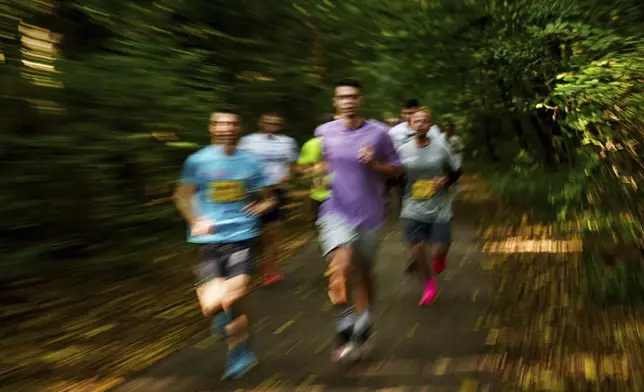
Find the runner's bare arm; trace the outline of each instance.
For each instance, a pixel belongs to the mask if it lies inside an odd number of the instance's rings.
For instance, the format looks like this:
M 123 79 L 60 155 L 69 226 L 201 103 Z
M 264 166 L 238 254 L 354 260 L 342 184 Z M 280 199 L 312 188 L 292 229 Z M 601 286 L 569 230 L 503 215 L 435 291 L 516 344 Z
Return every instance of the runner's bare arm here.
M 267 187 L 260 189 L 258 193 L 260 197 L 260 200 L 256 202 L 253 202 L 244 207 L 244 210 L 251 214 L 256 216 L 265 214 L 273 209 L 277 204 L 277 198 L 271 188 Z
M 193 207 L 192 202 L 196 188 L 196 184 L 180 183 L 175 190 L 173 197 L 174 202 L 177 208 L 185 219 L 189 226 L 193 226 L 196 222 L 198 220 L 195 213 Z

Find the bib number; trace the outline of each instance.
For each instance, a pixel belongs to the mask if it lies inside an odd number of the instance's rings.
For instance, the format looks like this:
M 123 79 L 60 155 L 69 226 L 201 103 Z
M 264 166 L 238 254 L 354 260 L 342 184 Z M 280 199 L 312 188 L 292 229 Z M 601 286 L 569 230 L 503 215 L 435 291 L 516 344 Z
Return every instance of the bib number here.
M 213 202 L 226 203 L 242 201 L 245 197 L 245 188 L 242 181 L 215 181 L 209 183 L 209 189 L 210 197 Z
M 411 189 L 412 198 L 416 200 L 427 200 L 431 198 L 435 194 L 435 190 L 433 180 L 425 179 L 421 179 L 415 181 L 412 185 L 412 191 Z

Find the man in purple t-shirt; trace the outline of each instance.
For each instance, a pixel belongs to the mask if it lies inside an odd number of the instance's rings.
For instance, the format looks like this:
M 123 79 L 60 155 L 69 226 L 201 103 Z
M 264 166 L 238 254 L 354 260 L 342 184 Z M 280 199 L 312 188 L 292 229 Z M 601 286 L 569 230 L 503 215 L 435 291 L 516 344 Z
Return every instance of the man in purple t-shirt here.
M 403 170 L 386 125 L 373 120 L 366 120 L 360 111 L 362 96 L 360 83 L 350 78 L 335 84 L 334 106 L 342 118 L 323 124 L 316 129 L 315 136 L 323 139 L 323 159 L 331 176 L 330 185 L 333 195 L 320 207 L 320 216 L 317 222 L 322 250 L 328 262 L 329 290 L 330 301 L 339 309 L 336 330 L 336 342 L 332 357 L 333 360 L 354 360 L 367 353 L 371 326 L 370 302 L 372 298 L 372 286 L 371 267 L 380 239 L 380 231 L 385 219 L 385 202 L 384 189 L 386 179 L 400 176 Z M 356 284 L 353 289 L 355 308 L 349 303 L 347 282 L 352 278 L 351 273 L 355 273 Z

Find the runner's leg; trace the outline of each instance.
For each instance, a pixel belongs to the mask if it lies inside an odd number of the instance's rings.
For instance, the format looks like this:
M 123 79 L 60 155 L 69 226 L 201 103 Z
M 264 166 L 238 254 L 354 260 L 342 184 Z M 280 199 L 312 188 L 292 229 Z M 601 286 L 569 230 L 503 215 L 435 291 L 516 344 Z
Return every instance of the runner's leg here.
M 420 276 L 424 284 L 424 289 L 423 294 L 419 303 L 420 306 L 431 304 L 435 299 L 438 293 L 436 278 L 433 275 L 427 258 L 425 250 L 427 242 L 431 237 L 431 233 L 432 225 L 427 223 L 407 219 L 403 219 L 403 231 L 405 240 L 409 247 L 413 258 L 416 263 L 419 270 Z
M 279 243 L 280 223 L 277 219 L 263 224 L 261 240 L 263 253 L 262 270 L 261 268 L 263 283 L 265 285 L 269 285 L 277 282 L 281 277 L 278 272 L 277 266 Z
M 432 264 L 431 268 L 434 275 L 439 274 L 445 269 L 447 256 L 451 242 L 451 222 L 437 222 L 432 225 L 431 240 L 433 245 L 432 254 Z
M 211 328 L 213 332 L 223 336 L 228 336 L 227 326 L 233 321 L 232 315 L 228 308 L 228 299 L 229 293 L 227 277 L 227 266 L 229 253 L 226 249 L 232 247 L 234 244 L 208 244 L 200 246 L 199 255 L 199 262 L 195 272 L 197 280 L 196 292 L 202 312 L 207 317 L 212 317 L 212 321 Z M 239 353 L 229 351 L 227 356 L 226 371 L 225 376 L 234 365 Z
M 357 252 L 355 260 L 356 274 L 356 284 L 353 292 L 356 303 L 356 310 L 357 316 L 353 335 L 353 339 L 356 343 L 359 349 L 360 356 L 364 356 L 368 354 L 370 350 L 370 340 L 373 330 L 372 307 L 373 301 L 375 297 L 373 273 L 373 265 L 381 238 L 379 229 L 373 230 L 365 230 L 361 231 L 357 243 Z
M 346 224 L 342 218 L 330 215 L 322 217 L 318 220 L 320 243 L 328 264 L 326 275 L 329 279 L 328 291 L 329 299 L 334 306 L 337 314 L 334 348 L 332 354 L 332 361 L 343 361 L 353 359 L 355 355 L 355 347 L 350 340 L 353 334 L 354 320 L 354 309 L 349 300 L 349 281 L 353 268 L 354 249 L 353 244 L 357 236 L 356 232 Z
M 279 272 L 277 266 L 279 247 L 281 240 L 281 209 L 283 202 L 283 195 L 281 190 L 276 190 L 278 205 L 271 211 L 266 214 L 262 217 L 263 226 L 263 230 L 261 238 L 263 257 L 262 265 L 260 269 L 264 285 L 271 285 L 281 280 L 282 276 Z
M 224 295 L 224 287 L 225 277 L 219 261 L 219 244 L 205 244 L 200 247 L 198 254 L 198 264 L 195 270 L 195 274 L 197 281 L 195 286 L 198 299 L 202 312 L 205 317 L 211 317 L 216 315 L 222 311 L 222 303 Z
M 249 340 L 249 320 L 242 303 L 247 291 L 251 277 L 254 255 L 251 241 L 242 241 L 232 245 L 225 256 L 227 267 L 228 278 L 225 282 L 225 294 L 221 305 L 228 317 L 228 322 L 224 329 L 228 347 L 228 363 L 223 378 L 240 377 L 253 368 L 258 362 L 250 347 Z

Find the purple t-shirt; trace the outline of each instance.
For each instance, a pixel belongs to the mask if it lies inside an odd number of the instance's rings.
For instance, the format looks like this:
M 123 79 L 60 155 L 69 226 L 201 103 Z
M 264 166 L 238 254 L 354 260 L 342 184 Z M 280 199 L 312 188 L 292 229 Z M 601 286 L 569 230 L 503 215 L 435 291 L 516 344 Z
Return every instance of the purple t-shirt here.
M 347 129 L 342 120 L 336 120 L 320 125 L 315 131 L 315 137 L 322 137 L 323 147 L 323 158 L 333 176 L 331 181 L 332 195 L 321 207 L 320 214 L 324 216 L 330 214 L 342 216 L 351 224 L 358 228 L 365 229 L 375 229 L 383 224 L 385 216 L 385 203 L 384 190 L 386 178 L 379 173 L 358 161 L 359 152 L 362 147 L 369 146 L 373 148 L 377 159 L 383 162 L 402 166 L 388 132 L 389 126 L 373 120 L 366 120 L 359 129 Z

